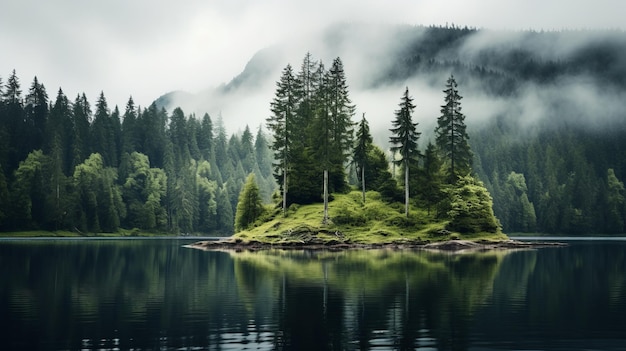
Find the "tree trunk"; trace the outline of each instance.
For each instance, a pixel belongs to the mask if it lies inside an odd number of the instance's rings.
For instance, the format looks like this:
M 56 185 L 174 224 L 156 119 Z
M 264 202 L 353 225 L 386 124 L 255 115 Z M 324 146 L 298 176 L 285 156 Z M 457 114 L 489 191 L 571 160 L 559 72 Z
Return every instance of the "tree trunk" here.
M 405 214 L 408 218 L 409 212 L 409 168 L 408 161 L 409 160 L 405 161 Z
M 287 215 L 287 171 L 285 167 L 283 170 L 283 200 L 282 198 L 283 204 L 282 203 L 283 210 L 283 216 L 286 217 Z
M 323 188 L 324 193 L 323 198 L 324 196 L 324 207 L 323 224 L 327 224 L 328 222 L 328 170 L 324 170 L 324 190 Z
M 362 196 L 363 202 L 365 205 L 366 197 L 366 193 L 365 174 L 365 167 L 366 166 L 362 165 L 361 173 L 362 187 Z

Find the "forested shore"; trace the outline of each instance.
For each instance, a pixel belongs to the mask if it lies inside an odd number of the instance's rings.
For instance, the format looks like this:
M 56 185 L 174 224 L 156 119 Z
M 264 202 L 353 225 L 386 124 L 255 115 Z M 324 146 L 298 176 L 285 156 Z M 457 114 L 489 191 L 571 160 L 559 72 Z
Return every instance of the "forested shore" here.
M 72 104 L 60 88 L 54 102 L 49 101 L 45 87 L 35 78 L 24 99 L 14 71 L 2 91 L 2 134 L 5 141 L 0 153 L 3 166 L 0 187 L 3 201 L 0 219 L 3 230 L 67 230 L 80 233 L 116 232 L 125 229 L 174 233 L 230 233 L 248 228 L 274 208 L 282 208 L 283 217 L 293 205 L 325 202 L 321 224 L 329 224 L 328 203 L 333 193 L 346 193 L 357 187 L 362 190 L 364 206 L 366 190 L 379 192 L 386 203 L 404 202 L 404 225 L 416 229 L 433 220 L 447 222 L 447 229 L 462 233 L 499 232 L 501 227 L 493 214 L 491 197 L 480 181 L 471 176 L 472 157 L 456 82 L 452 75 L 445 84 L 442 114 L 438 119 L 436 144 L 429 143 L 423 155 L 417 146 L 421 132 L 413 120 L 414 106 L 407 86 L 391 123 L 391 160 L 374 144 L 365 115 L 358 124 L 352 121 L 356 107 L 351 102 L 341 59 L 337 57 L 328 71 L 308 53 L 297 75 L 288 64 L 279 80 L 267 124 L 270 134 L 269 143 L 261 127 L 254 137 L 248 127 L 239 135 L 234 134 L 228 139 L 219 119 L 215 130 L 210 116 L 188 116 L 178 107 L 170 114 L 153 104 L 145 109 L 136 107 L 131 97 L 122 115 L 117 106 L 110 110 L 103 92 L 98 99 L 93 112 L 85 95 L 78 95 Z M 277 181 L 282 201 L 271 198 L 275 185 L 272 175 Z M 412 203 L 422 210 L 420 214 L 408 214 Z M 390 170 L 390 161 L 402 175 L 397 178 Z M 351 225 L 351 216 L 343 215 L 344 224 Z
M 103 92 L 93 106 L 83 93 L 70 100 L 59 87 L 55 98 L 49 99 L 46 88 L 35 78 L 24 95 L 18 75 L 14 72 L 2 86 L 0 105 L 0 231 L 30 230 L 65 230 L 82 233 L 115 232 L 121 228 L 167 233 L 233 233 L 234 214 L 240 189 L 249 173 L 255 172 L 265 201 L 269 201 L 274 184 L 271 172 L 271 156 L 262 127 L 253 132 L 246 126 L 242 133 L 227 135 L 219 117 L 216 122 L 207 114 L 200 117 L 185 114 L 180 108 L 169 113 L 153 104 L 145 108 L 135 106 L 131 96 L 122 113 L 116 105 L 111 110 Z
M 493 209 L 505 232 L 530 232 L 583 234 L 594 233 L 617 234 L 626 232 L 626 193 L 623 182 L 626 172 L 626 121 L 619 107 L 626 87 L 624 66 L 626 41 L 621 31 L 500 32 L 454 27 L 398 27 L 401 40 L 388 65 L 374 67 L 369 90 L 422 76 L 439 89 L 445 88 L 442 77 L 452 72 L 461 87 L 495 104 L 468 117 L 473 177 L 481 180 L 493 198 Z M 267 123 L 228 135 L 219 116 L 199 115 L 170 106 L 167 111 L 156 103 L 146 107 L 136 106 L 132 99 L 122 108 L 108 106 L 104 93 L 91 103 L 83 93 L 70 98 L 59 88 L 55 97 L 49 98 L 44 85 L 35 78 L 27 89 L 14 72 L 0 81 L 0 230 L 67 230 L 78 233 L 111 232 L 118 228 L 170 233 L 233 233 L 239 194 L 249 173 L 254 173 L 264 203 L 279 206 L 283 178 L 280 172 L 280 136 L 272 128 L 272 100 L 258 114 Z M 323 201 L 323 171 L 329 171 L 328 192 L 360 188 L 364 171 L 368 190 L 374 189 L 398 204 L 409 198 L 424 208 L 444 213 L 450 210 L 440 206 L 439 185 L 428 182 L 427 160 L 440 155 L 432 131 L 415 130 L 426 135 L 418 140 L 417 165 L 409 171 L 409 197 L 405 196 L 402 157 L 392 155 L 391 143 L 377 144 L 368 151 L 370 166 L 361 169 L 354 161 L 357 143 L 350 152 L 324 142 L 331 139 L 304 137 L 329 122 L 319 119 L 290 136 L 301 142 L 290 159 L 293 167 L 285 205 Z M 332 76 L 332 61 L 327 70 L 309 56 L 311 77 L 322 81 Z M 252 63 L 233 83 L 244 84 L 264 62 Z M 390 135 L 396 106 L 389 106 L 388 129 L 370 131 L 381 141 L 380 134 Z M 475 45 L 478 38 L 507 37 L 511 45 L 503 46 L 498 42 Z M 365 118 L 353 112 L 351 122 L 355 140 Z M 564 40 L 578 43 L 567 50 L 545 50 Z M 294 84 L 300 81 L 306 62 L 291 71 Z M 308 102 L 298 107 L 297 116 L 319 115 L 319 111 L 307 111 Z M 332 34 L 336 40 L 349 40 L 348 30 Z M 422 93 L 409 84 L 410 94 L 419 101 Z M 324 161 L 312 167 L 297 167 L 313 160 Z M 474 42 L 471 56 L 460 55 Z M 228 87 L 236 92 L 236 84 Z

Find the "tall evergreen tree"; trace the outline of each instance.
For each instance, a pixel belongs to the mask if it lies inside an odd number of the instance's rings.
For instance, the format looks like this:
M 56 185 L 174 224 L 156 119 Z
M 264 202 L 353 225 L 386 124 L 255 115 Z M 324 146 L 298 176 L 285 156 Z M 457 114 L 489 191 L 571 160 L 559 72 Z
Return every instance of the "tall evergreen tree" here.
M 324 215 L 323 222 L 326 223 L 328 219 L 328 200 L 329 192 L 343 191 L 347 189 L 347 182 L 345 170 L 351 151 L 353 140 L 353 129 L 354 125 L 351 119 L 354 114 L 355 107 L 350 100 L 343 64 L 339 57 L 334 60 L 330 70 L 326 72 L 318 90 L 318 102 L 321 106 L 318 110 L 317 120 L 314 124 L 317 136 L 311 145 L 312 153 L 323 169 L 323 187 Z
M 75 129 L 72 114 L 72 105 L 61 89 L 59 89 L 55 101 L 50 110 L 48 121 L 45 130 L 44 151 L 51 154 L 55 144 L 60 148 L 60 166 L 66 176 L 70 176 L 73 172 L 73 157 L 75 138 Z
M 126 105 L 125 111 L 123 117 L 121 128 L 122 132 L 121 147 L 121 152 L 126 153 L 131 153 L 137 150 L 139 145 L 138 134 L 138 120 L 138 112 L 135 106 L 134 100 L 131 95 Z
M 25 118 L 27 131 L 28 141 L 27 147 L 29 151 L 43 148 L 44 135 L 48 116 L 48 96 L 45 87 L 39 83 L 37 77 L 34 77 L 34 79 L 25 100 Z
M 77 95 L 73 105 L 73 111 L 72 113 L 74 129 L 73 157 L 71 169 L 74 169 L 77 165 L 82 163 L 91 153 L 90 140 L 90 126 L 92 115 L 92 113 L 90 105 L 84 92 L 82 95 Z
M 251 173 L 254 169 L 257 162 L 254 147 L 254 138 L 252 134 L 248 125 L 246 125 L 244 130 L 241 135 L 239 155 L 239 159 L 241 160 L 244 171 L 247 174 Z
M 292 155 L 292 135 L 297 125 L 295 122 L 297 105 L 297 98 L 295 88 L 295 79 L 291 65 L 287 65 L 283 70 L 280 79 L 276 84 L 277 86 L 274 99 L 271 103 L 271 116 L 267 118 L 267 126 L 272 134 L 272 141 L 271 148 L 274 152 L 274 175 L 281 188 L 283 197 L 282 205 L 283 209 L 283 214 L 286 215 L 288 187 L 288 172 Z
M 446 84 L 446 89 L 443 91 L 445 95 L 445 103 L 441 108 L 441 116 L 438 117 L 436 131 L 436 144 L 441 151 L 444 157 L 448 171 L 448 183 L 455 183 L 458 178 L 467 175 L 471 172 L 472 158 L 473 156 L 468 142 L 469 137 L 466 131 L 465 117 L 461 111 L 461 97 L 458 92 L 457 88 L 457 84 L 452 74 Z
M 198 135 L 198 141 L 197 139 L 199 149 L 202 156 L 205 160 L 210 161 L 214 160 L 215 155 L 213 150 L 214 146 L 213 123 L 209 115 L 205 113 L 202 118 L 200 126 L 200 131 Z
M 331 191 L 344 191 L 347 186 L 345 168 L 350 158 L 353 145 L 354 124 L 351 119 L 354 114 L 355 108 L 349 96 L 349 92 L 346 77 L 341 59 L 338 56 L 334 61 L 329 71 L 328 82 L 329 100 L 331 120 L 331 135 L 332 141 L 331 146 L 333 151 L 330 158 L 331 163 L 335 169 L 329 169 L 331 176 Z
M 116 167 L 117 165 L 113 163 L 114 158 L 112 134 L 112 124 L 110 120 L 110 111 L 105 97 L 103 92 L 101 92 L 96 105 L 96 109 L 91 127 L 91 137 L 90 139 L 93 152 L 99 153 L 102 156 L 105 166 L 112 166 Z
M 400 159 L 394 159 L 393 162 L 398 165 L 401 165 L 404 171 L 405 203 L 405 215 L 408 216 L 409 212 L 409 200 L 410 196 L 409 179 L 409 174 L 412 164 L 417 162 L 420 155 L 418 148 L 418 141 L 421 134 L 416 128 L 419 123 L 413 123 L 412 116 L 414 110 L 416 106 L 413 103 L 413 99 L 409 94 L 408 86 L 401 99 L 399 106 L 400 107 L 395 113 L 396 118 L 392 123 L 390 142 L 392 144 L 391 151 L 399 154 Z
M 368 153 L 372 147 L 373 139 L 370 133 L 369 125 L 365 117 L 365 113 L 363 113 L 362 119 L 358 126 L 356 134 L 356 145 L 353 154 L 353 161 L 356 165 L 357 177 L 361 184 L 363 202 L 365 203 L 366 181 L 366 169 L 368 166 Z
M 24 122 L 24 113 L 21 86 L 15 70 L 14 70 L 6 83 L 2 98 L 4 106 L 4 123 L 6 134 L 3 136 L 7 138 L 7 168 L 6 172 L 11 173 L 17 168 L 20 161 L 23 160 L 30 151 L 27 146 L 27 129 Z

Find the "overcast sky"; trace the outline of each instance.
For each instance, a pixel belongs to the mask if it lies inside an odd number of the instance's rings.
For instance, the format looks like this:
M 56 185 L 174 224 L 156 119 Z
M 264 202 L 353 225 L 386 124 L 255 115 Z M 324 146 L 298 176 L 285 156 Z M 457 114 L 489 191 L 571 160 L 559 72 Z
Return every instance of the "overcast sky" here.
M 103 90 L 111 108 L 117 104 L 122 109 L 131 94 L 138 105 L 147 106 L 157 97 L 172 90 L 198 91 L 227 82 L 240 72 L 253 54 L 261 48 L 287 39 L 295 40 L 330 23 L 372 21 L 382 23 L 437 25 L 451 24 L 481 28 L 553 30 L 566 29 L 625 29 L 626 0 L 384 0 L 317 0 L 313 1 L 261 0 L 180 0 L 176 1 L 126 0 L 89 1 L 81 0 L 7 0 L 0 6 L 0 76 L 4 84 L 14 68 L 26 93 L 35 75 L 46 87 L 53 100 L 59 87 L 73 100 L 76 94 L 85 92 L 92 105 Z

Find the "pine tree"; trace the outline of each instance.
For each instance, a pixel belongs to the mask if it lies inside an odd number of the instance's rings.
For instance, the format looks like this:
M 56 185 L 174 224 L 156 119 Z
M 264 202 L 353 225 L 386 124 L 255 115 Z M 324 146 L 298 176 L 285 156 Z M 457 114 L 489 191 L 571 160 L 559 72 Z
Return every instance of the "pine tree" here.
M 82 163 L 91 153 L 90 140 L 90 123 L 92 111 L 89 103 L 85 94 L 77 95 L 73 105 L 73 111 L 72 113 L 74 129 L 74 136 L 72 164 L 70 169 L 74 169 L 78 165 Z
M 205 113 L 202 118 L 200 126 L 200 130 L 197 141 L 201 156 L 206 160 L 210 161 L 214 160 L 215 154 L 214 156 L 213 124 L 211 119 L 209 115 Z
M 362 119 L 358 126 L 356 134 L 356 145 L 353 154 L 353 161 L 356 166 L 357 177 L 361 184 L 363 202 L 365 203 L 366 181 L 366 169 L 368 166 L 368 154 L 372 146 L 373 140 L 370 131 L 369 125 L 365 117 L 365 113 L 363 113 Z
M 255 153 L 253 140 L 254 138 L 252 134 L 248 125 L 246 125 L 244 130 L 241 135 L 239 155 L 239 159 L 241 160 L 244 171 L 247 174 L 251 173 L 254 169 L 255 165 L 257 162 Z
M 37 76 L 35 77 L 26 97 L 25 116 L 28 140 L 27 149 L 32 150 L 41 149 L 43 146 L 44 136 L 48 115 L 48 96 L 44 86 L 38 82 Z
M 437 121 L 438 124 L 435 131 L 436 135 L 436 142 L 437 146 L 443 155 L 448 171 L 448 182 L 453 185 L 459 177 L 467 175 L 471 172 L 472 158 L 473 156 L 468 142 L 469 138 L 464 121 L 465 117 L 461 111 L 461 97 L 458 92 L 457 88 L 457 84 L 452 74 L 446 84 L 446 89 L 443 91 L 445 95 L 445 103 L 441 108 L 441 115 Z
M 330 155 L 330 162 L 333 168 L 329 170 L 331 177 L 331 191 L 344 191 L 347 187 L 345 168 L 350 158 L 353 145 L 354 124 L 351 119 L 354 114 L 355 108 L 349 96 L 348 86 L 341 58 L 337 57 L 334 61 L 328 73 L 329 108 L 331 119 L 331 148 L 333 151 Z
M 126 153 L 131 153 L 138 150 L 138 132 L 137 127 L 138 112 L 135 105 L 132 95 L 127 102 L 121 126 L 122 135 L 121 142 L 121 152 Z
M 309 146 L 310 152 L 323 171 L 323 190 L 324 212 L 323 224 L 328 221 L 328 198 L 330 192 L 339 192 L 347 190 L 347 182 L 345 169 L 351 154 L 353 139 L 353 129 L 354 125 L 351 119 L 354 114 L 355 107 L 350 100 L 344 69 L 341 60 L 338 56 L 333 62 L 331 69 L 322 76 L 323 67 L 321 63 L 317 74 L 319 74 L 318 89 L 316 95 L 317 114 L 314 123 L 310 124 L 313 129 L 311 134 L 315 136 Z
M 283 197 L 282 205 L 283 209 L 283 214 L 286 215 L 288 187 L 288 171 L 292 156 L 292 134 L 294 133 L 297 103 L 297 98 L 295 92 L 295 79 L 291 65 L 287 65 L 283 70 L 281 77 L 277 84 L 275 96 L 271 104 L 271 110 L 272 114 L 267 120 L 267 126 L 272 134 L 272 140 L 271 148 L 274 152 L 274 175 L 281 188 Z
M 409 188 L 409 172 L 412 164 L 416 162 L 420 155 L 418 148 L 418 141 L 421 134 L 416 128 L 419 123 L 413 123 L 412 116 L 414 110 L 416 106 L 413 103 L 413 98 L 409 96 L 409 91 L 407 87 L 399 105 L 400 109 L 395 112 L 396 119 L 392 123 L 393 128 L 389 130 L 394 134 L 390 138 L 390 143 L 392 144 L 391 151 L 399 154 L 400 159 L 393 159 L 394 163 L 402 166 L 404 171 L 405 201 L 405 214 L 408 218 L 409 210 L 409 199 L 410 195 Z
M 12 74 L 7 81 L 2 96 L 4 119 L 3 123 L 5 127 L 5 135 L 7 142 L 7 168 L 5 171 L 10 174 L 17 169 L 20 161 L 24 160 L 30 151 L 26 144 L 28 139 L 27 134 L 28 131 L 24 122 L 24 111 L 23 107 L 21 85 L 14 69 Z
M 72 107 L 70 101 L 59 88 L 55 101 L 50 110 L 48 121 L 46 125 L 44 136 L 44 151 L 50 155 L 55 145 L 60 147 L 61 162 L 60 166 L 66 176 L 70 176 L 73 172 L 73 147 L 75 143 L 75 131 L 72 114 Z

